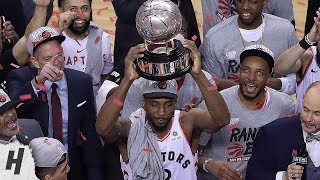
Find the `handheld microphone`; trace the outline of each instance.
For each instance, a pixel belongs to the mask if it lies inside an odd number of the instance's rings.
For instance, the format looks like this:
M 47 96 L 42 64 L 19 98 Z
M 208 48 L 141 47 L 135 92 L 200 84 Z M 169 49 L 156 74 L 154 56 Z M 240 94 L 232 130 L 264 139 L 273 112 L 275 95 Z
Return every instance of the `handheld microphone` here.
M 308 153 L 306 149 L 306 145 L 304 142 L 299 145 L 298 149 L 293 151 L 293 158 L 292 162 L 297 164 L 298 165 L 305 166 L 307 163 Z

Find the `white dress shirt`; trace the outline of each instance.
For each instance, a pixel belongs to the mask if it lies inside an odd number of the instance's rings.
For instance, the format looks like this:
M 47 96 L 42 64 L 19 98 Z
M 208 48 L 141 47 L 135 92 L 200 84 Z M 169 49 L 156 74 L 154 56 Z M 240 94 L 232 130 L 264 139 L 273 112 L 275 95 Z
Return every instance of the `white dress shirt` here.
M 62 116 L 62 131 L 63 143 L 66 149 L 68 150 L 68 93 L 67 82 L 64 74 L 63 78 L 55 82 L 57 85 L 57 93 L 60 99 Z M 53 137 L 53 132 L 52 115 L 51 96 L 52 90 L 51 86 L 53 82 L 46 80 L 44 84 L 47 88 L 46 95 L 47 93 L 47 99 L 49 110 L 49 116 L 48 133 L 48 137 Z M 36 95 L 37 95 L 40 90 L 36 89 L 31 82 L 34 91 Z
M 320 152 L 319 154 L 320 146 L 320 141 L 314 140 L 310 142 L 306 142 L 306 138 L 307 134 L 304 130 L 303 133 L 303 137 L 304 141 L 306 144 L 306 148 L 309 156 L 311 160 L 315 166 L 315 167 L 319 167 L 320 163 Z M 286 171 L 278 171 L 276 175 L 276 180 L 282 180 L 283 173 Z M 315 135 L 320 134 L 320 130 L 319 132 L 313 134 Z

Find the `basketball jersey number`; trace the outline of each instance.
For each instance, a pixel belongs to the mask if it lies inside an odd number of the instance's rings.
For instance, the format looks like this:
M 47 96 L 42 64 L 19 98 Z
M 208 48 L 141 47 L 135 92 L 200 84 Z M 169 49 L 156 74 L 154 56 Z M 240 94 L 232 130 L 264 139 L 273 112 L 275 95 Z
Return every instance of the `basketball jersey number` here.
M 165 178 L 166 176 L 165 180 L 170 180 L 171 176 L 171 171 L 167 169 L 164 169 L 164 170 L 166 174 L 166 175 Z

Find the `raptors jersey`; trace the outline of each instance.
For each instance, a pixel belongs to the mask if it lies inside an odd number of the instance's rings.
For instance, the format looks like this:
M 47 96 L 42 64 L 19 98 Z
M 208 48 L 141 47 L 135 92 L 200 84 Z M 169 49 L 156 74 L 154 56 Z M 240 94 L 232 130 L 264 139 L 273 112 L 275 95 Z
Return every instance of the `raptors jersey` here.
M 182 125 L 179 120 L 180 115 L 180 111 L 176 110 L 174 116 L 171 129 L 168 133 L 163 139 L 159 139 L 158 142 L 160 149 L 161 153 L 161 157 L 163 161 L 163 165 L 165 172 L 165 180 L 176 180 L 180 179 L 187 180 L 196 180 L 196 159 L 191 150 L 190 145 L 185 133 Z
M 71 38 L 64 32 L 63 33 L 63 34 L 66 38 L 64 42 L 63 41 L 62 46 L 64 50 L 64 67 L 76 70 L 83 72 L 85 72 L 87 59 L 87 52 L 86 48 L 87 42 L 87 36 L 85 39 L 79 40 L 75 40 Z M 109 38 L 109 34 L 105 33 L 103 33 L 102 38 L 102 54 L 101 61 L 104 61 L 104 67 L 102 68 L 102 72 L 99 72 L 103 75 L 108 74 L 113 68 L 113 64 L 111 56 L 111 46 Z

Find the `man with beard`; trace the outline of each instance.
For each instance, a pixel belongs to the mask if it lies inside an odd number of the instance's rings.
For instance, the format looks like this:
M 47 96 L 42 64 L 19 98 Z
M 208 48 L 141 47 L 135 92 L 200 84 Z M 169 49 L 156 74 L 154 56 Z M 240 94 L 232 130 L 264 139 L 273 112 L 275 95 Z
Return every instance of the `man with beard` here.
M 210 134 L 204 133 L 201 135 L 200 144 L 205 146 L 200 153 L 199 161 L 199 165 L 203 170 L 198 172 L 198 180 L 221 179 L 234 180 L 245 179 L 246 167 L 252 151 L 253 141 L 260 127 L 278 118 L 294 113 L 295 108 L 293 99 L 286 94 L 274 90 L 265 86 L 270 79 L 271 72 L 274 65 L 274 57 L 272 52 L 264 46 L 259 44 L 247 46 L 240 56 L 239 84 L 220 92 L 227 104 L 230 114 L 231 119 L 229 125 L 224 127 L 215 134 Z
M 268 14 L 262 13 L 263 8 L 267 6 L 267 0 L 237 0 L 237 9 L 238 15 L 233 16 L 211 28 L 205 36 L 202 44 L 200 47 L 200 51 L 203 56 L 203 68 L 213 76 L 228 80 L 233 85 L 237 84 L 238 80 L 238 73 L 240 65 L 240 54 L 244 49 L 247 46 L 254 44 L 261 44 L 267 46 L 274 54 L 276 60 L 280 54 L 298 42 L 294 28 L 290 22 L 284 19 Z M 268 85 L 273 88 L 288 93 L 295 93 L 288 90 L 294 89 L 295 79 L 293 78 L 281 78 L 280 80 L 276 79 L 272 79 Z
M 132 113 L 131 118 L 124 118 L 120 117 L 120 113 L 129 88 L 135 79 L 139 78 L 136 68 L 133 62 L 136 58 L 141 58 L 145 55 L 141 53 L 146 50 L 144 44 L 140 44 L 130 49 L 125 60 L 125 73 L 124 77 L 116 91 L 109 97 L 100 110 L 96 124 L 97 132 L 109 142 L 120 140 L 127 142 L 129 158 L 129 163 L 132 170 L 133 179 L 146 179 L 151 180 L 158 179 L 162 180 L 167 179 L 185 179 L 192 180 L 196 179 L 196 162 L 194 154 L 198 146 L 194 141 L 198 142 L 199 137 L 195 139 L 195 132 L 200 131 L 205 131 L 211 133 L 215 132 L 228 123 L 229 119 L 229 114 L 226 105 L 217 89 L 217 85 L 213 86 L 206 77 L 201 69 L 201 57 L 194 42 L 189 40 L 185 40 L 182 45 L 190 50 L 190 56 L 193 60 L 193 64 L 190 73 L 202 92 L 208 111 L 198 108 L 194 108 L 187 112 L 176 110 L 177 94 L 177 84 L 175 80 L 157 82 L 149 80 L 144 87 L 143 101 L 143 106 Z
M 68 68 L 77 70 L 88 74 L 92 77 L 92 81 L 94 90 L 94 98 L 97 93 L 101 83 L 106 78 L 108 73 L 113 69 L 113 65 L 111 57 L 111 44 L 109 38 L 109 34 L 106 33 L 100 28 L 92 22 L 90 21 L 91 15 L 91 4 L 92 0 L 58 0 L 58 5 L 60 13 L 60 16 L 64 16 L 66 20 L 67 18 L 73 19 L 67 29 L 64 29 L 63 34 L 67 39 L 61 44 L 64 50 L 64 66 Z
M 296 89 L 297 101 L 297 112 L 299 113 L 301 112 L 303 95 L 305 91 L 310 85 L 312 83 L 320 80 L 320 56 L 319 52 L 320 48 L 320 43 L 316 46 L 314 46 L 316 42 L 320 42 L 320 9 L 318 9 L 316 18 L 314 18 L 314 24 L 310 31 L 301 41 L 284 52 L 279 56 L 278 62 L 275 66 L 275 72 L 279 74 L 285 75 L 291 73 L 296 73 L 297 77 Z

